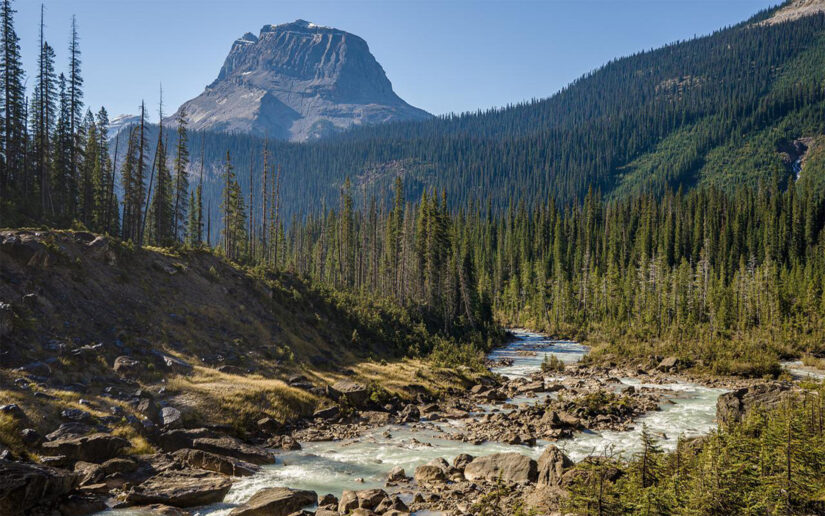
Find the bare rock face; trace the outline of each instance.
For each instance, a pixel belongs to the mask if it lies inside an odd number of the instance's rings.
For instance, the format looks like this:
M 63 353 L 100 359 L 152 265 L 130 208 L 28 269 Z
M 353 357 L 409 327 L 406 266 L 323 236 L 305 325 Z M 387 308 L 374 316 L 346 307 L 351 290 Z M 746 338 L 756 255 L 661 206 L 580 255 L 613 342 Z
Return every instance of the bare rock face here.
M 322 137 L 353 125 L 372 124 L 392 121 L 428 119 L 431 115 L 406 103 L 396 95 L 382 68 L 370 52 L 366 42 L 357 36 L 337 29 L 318 26 L 302 20 L 291 23 L 264 26 L 257 37 L 250 32 L 234 42 L 217 79 L 199 96 L 182 105 L 193 129 L 249 133 L 274 138 L 303 141 Z
M 795 20 L 807 16 L 813 16 L 825 12 L 825 0 L 793 0 L 786 3 L 780 8 L 769 18 L 759 23 L 761 25 L 772 25 Z

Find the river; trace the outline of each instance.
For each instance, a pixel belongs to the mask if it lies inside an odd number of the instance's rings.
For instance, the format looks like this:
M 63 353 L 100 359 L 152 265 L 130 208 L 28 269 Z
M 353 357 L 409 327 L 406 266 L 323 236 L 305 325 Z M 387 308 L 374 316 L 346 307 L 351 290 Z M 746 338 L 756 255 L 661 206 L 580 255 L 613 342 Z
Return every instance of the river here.
M 395 466 L 402 466 L 410 476 L 417 466 L 439 457 L 449 460 L 462 453 L 478 456 L 501 452 L 518 452 L 537 458 L 548 443 L 540 440 L 535 447 L 488 442 L 480 445 L 445 439 L 435 430 L 416 429 L 408 425 L 389 425 L 374 429 L 358 438 L 332 442 L 306 442 L 300 451 L 279 452 L 277 463 L 263 468 L 261 472 L 253 476 L 237 479 L 224 503 L 200 509 L 199 514 L 216 516 L 228 514 L 232 507 L 245 501 L 259 490 L 267 487 L 282 486 L 314 490 L 319 494 L 332 493 L 339 497 L 344 489 L 364 489 L 383 486 L 388 472 Z M 642 423 L 659 439 L 663 449 L 673 449 L 680 434 L 687 437 L 707 433 L 715 427 L 715 401 L 724 390 L 680 382 L 671 384 L 650 386 L 671 391 L 661 406 L 661 410 L 648 413 L 637 421 L 634 430 L 627 431 L 579 432 L 573 438 L 556 442 L 574 461 L 611 447 L 616 454 L 627 456 L 639 451 Z M 545 355 L 552 353 L 566 363 L 576 362 L 587 353 L 587 348 L 574 342 L 552 340 L 532 332 L 517 330 L 511 342 L 489 354 L 491 359 L 510 358 L 511 365 L 493 368 L 494 372 L 511 377 L 528 375 L 538 370 Z M 461 422 L 449 421 L 436 424 L 445 430 L 460 429 Z M 136 516 L 139 511 L 126 509 L 115 511 L 120 516 Z M 619 380 L 626 385 L 645 386 L 637 380 L 628 378 Z M 510 400 L 516 402 L 540 402 L 540 398 Z

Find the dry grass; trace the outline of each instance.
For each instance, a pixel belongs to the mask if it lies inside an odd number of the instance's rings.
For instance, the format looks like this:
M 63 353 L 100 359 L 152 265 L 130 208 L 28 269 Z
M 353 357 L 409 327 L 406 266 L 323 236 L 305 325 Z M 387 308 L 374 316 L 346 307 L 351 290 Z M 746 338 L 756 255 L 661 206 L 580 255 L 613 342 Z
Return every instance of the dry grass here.
M 174 397 L 171 401 L 172 405 L 180 409 L 186 419 L 234 426 L 239 432 L 261 417 L 267 416 L 282 422 L 286 420 L 310 414 L 318 402 L 318 398 L 303 390 L 291 387 L 281 380 L 263 377 L 259 375 L 236 375 L 221 373 L 215 370 L 197 366 L 191 375 L 174 377 L 167 381 L 167 389 Z
M 126 449 L 125 453 L 134 455 L 151 454 L 155 453 L 155 448 L 142 436 L 132 427 L 124 425 L 116 428 L 112 431 L 113 435 L 124 438 L 130 441 L 131 447 Z
M 468 371 L 463 372 L 449 369 L 434 368 L 430 363 L 416 359 L 403 359 L 398 361 L 388 362 L 379 362 L 369 361 L 353 364 L 349 368 L 354 374 L 349 376 L 339 372 L 318 372 L 313 375 L 322 381 L 329 383 L 344 379 L 355 381 L 366 384 L 375 384 L 387 391 L 403 398 L 411 398 L 411 391 L 406 388 L 412 384 L 420 385 L 433 394 L 451 388 L 465 388 L 469 385 L 475 383 L 476 375 Z

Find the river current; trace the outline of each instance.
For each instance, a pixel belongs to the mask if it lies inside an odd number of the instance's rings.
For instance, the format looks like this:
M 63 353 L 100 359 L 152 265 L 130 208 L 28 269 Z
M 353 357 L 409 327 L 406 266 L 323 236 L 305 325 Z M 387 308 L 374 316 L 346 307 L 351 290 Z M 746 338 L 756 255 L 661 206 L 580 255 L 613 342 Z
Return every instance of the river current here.
M 263 488 L 281 486 L 314 490 L 320 495 L 332 493 L 339 497 L 344 489 L 365 489 L 383 486 L 388 472 L 395 466 L 402 466 L 410 476 L 417 466 L 439 457 L 450 460 L 462 453 L 479 456 L 500 452 L 517 452 L 537 458 L 549 442 L 539 440 L 534 447 L 489 442 L 479 445 L 446 439 L 437 430 L 416 428 L 409 425 L 389 425 L 371 430 L 357 438 L 331 442 L 302 442 L 302 450 L 279 452 L 277 464 L 266 466 L 255 476 L 238 478 L 223 503 L 193 511 L 201 515 L 222 516 Z M 679 436 L 689 437 L 704 434 L 715 428 L 715 409 L 717 397 L 725 390 L 680 382 L 669 384 L 643 384 L 636 379 L 620 378 L 622 384 L 640 387 L 648 386 L 671 391 L 664 397 L 659 411 L 650 412 L 635 422 L 633 431 L 580 432 L 572 438 L 555 442 L 574 461 L 607 451 L 627 457 L 640 450 L 640 435 L 643 423 L 658 440 L 663 449 L 674 449 Z M 509 365 L 492 368 L 494 372 L 510 377 L 526 376 L 539 370 L 545 355 L 554 355 L 567 364 L 577 362 L 587 353 L 587 348 L 575 342 L 552 340 L 532 332 L 516 330 L 514 340 L 488 355 L 492 360 L 508 359 Z M 435 423 L 445 432 L 460 430 L 460 420 Z M 114 511 L 118 516 L 137 516 L 141 512 L 127 509 Z M 534 403 L 543 401 L 539 398 L 515 398 L 511 403 Z

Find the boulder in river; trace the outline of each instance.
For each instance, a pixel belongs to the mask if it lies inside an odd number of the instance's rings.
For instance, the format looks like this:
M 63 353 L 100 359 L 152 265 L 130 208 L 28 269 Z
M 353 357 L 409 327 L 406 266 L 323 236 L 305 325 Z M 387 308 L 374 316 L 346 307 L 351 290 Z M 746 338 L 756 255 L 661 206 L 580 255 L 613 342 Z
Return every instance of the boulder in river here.
M 416 468 L 414 474 L 414 479 L 417 484 L 433 484 L 446 482 L 446 477 L 445 470 L 438 466 L 431 464 L 424 464 Z
M 510 483 L 525 484 L 536 482 L 538 474 L 536 462 L 523 454 L 512 453 L 500 453 L 476 458 L 465 467 L 464 474 L 468 481 L 481 480 L 496 482 L 500 477 L 502 481 Z
M 166 470 L 150 478 L 141 484 L 132 488 L 126 495 L 126 501 L 132 505 L 156 503 L 178 507 L 191 507 L 211 504 L 221 502 L 232 485 L 231 479 L 213 472 L 202 470 L 184 470 L 180 471 Z
M 231 511 L 230 516 L 287 516 L 307 506 L 314 505 L 318 500 L 317 495 L 314 491 L 290 489 L 283 487 L 277 487 L 260 490 L 245 503 Z
M 396 482 L 401 482 L 407 479 L 405 472 L 403 468 L 399 466 L 395 466 L 389 473 L 387 479 L 388 484 Z

